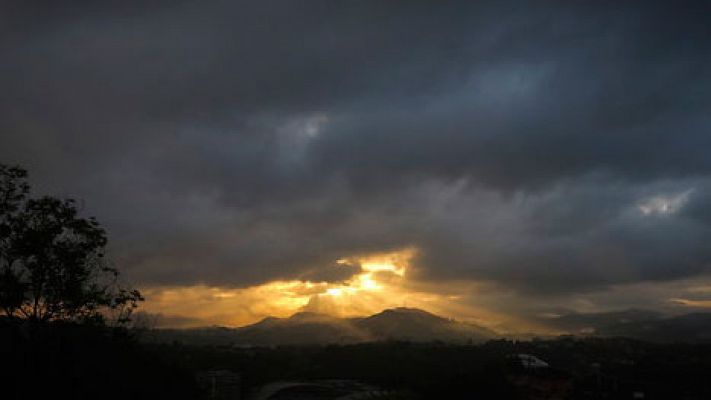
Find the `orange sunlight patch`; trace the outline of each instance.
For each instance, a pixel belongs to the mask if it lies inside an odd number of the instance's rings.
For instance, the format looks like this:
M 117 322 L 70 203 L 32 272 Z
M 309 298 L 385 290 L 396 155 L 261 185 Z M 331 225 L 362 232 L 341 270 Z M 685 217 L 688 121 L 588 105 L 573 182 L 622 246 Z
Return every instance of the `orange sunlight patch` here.
M 287 317 L 298 311 L 318 312 L 343 317 L 369 315 L 392 307 L 409 307 L 420 308 L 444 316 L 477 316 L 486 320 L 497 318 L 483 310 L 457 303 L 461 297 L 459 291 L 472 291 L 472 286 L 454 287 L 450 284 L 441 286 L 429 285 L 408 280 L 408 272 L 417 249 L 407 248 L 398 251 L 350 257 L 337 260 L 335 268 L 347 265 L 360 265 L 360 272 L 341 282 L 315 282 L 299 280 L 270 282 L 265 284 L 239 289 L 212 287 L 204 285 L 173 287 L 155 287 L 143 289 L 147 300 L 143 309 L 149 313 L 188 317 L 194 320 L 194 325 L 212 325 L 239 326 L 253 323 L 267 316 Z

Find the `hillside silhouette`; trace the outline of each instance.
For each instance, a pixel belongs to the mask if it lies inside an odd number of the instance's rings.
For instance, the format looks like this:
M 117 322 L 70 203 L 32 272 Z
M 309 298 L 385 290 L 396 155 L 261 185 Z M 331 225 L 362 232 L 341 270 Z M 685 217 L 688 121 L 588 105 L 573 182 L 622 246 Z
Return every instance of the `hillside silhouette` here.
M 654 311 L 639 309 L 628 309 L 619 311 L 595 313 L 569 313 L 546 321 L 550 326 L 578 335 L 604 337 L 622 337 L 654 342 L 668 343 L 673 342 L 711 342 L 711 313 L 692 313 L 674 316 L 667 316 Z
M 268 317 L 254 324 L 236 328 L 213 327 L 186 329 L 164 329 L 154 330 L 147 336 L 148 340 L 163 342 L 179 341 L 192 344 L 230 345 L 245 346 L 302 345 L 348 344 L 396 340 L 418 342 L 440 341 L 450 343 L 479 343 L 497 337 L 496 333 L 478 325 L 447 319 L 422 310 L 411 308 L 392 308 L 367 317 L 342 318 L 311 312 L 299 312 L 287 318 Z

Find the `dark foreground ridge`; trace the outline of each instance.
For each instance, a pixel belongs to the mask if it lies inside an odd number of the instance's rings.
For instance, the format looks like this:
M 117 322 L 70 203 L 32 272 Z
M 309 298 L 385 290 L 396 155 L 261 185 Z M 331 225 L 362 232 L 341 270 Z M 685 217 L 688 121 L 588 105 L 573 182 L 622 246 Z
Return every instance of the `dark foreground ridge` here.
M 4 323 L 0 325 L 1 355 L 5 371 L 0 377 L 0 398 L 13 400 L 59 398 L 86 399 L 264 399 L 444 399 L 494 398 L 499 399 L 706 399 L 711 398 L 711 382 L 706 377 L 711 367 L 711 343 L 653 343 L 624 338 L 564 337 L 551 340 L 518 341 L 497 339 L 477 344 L 453 344 L 440 341 L 389 341 L 349 344 L 282 346 L 193 345 L 175 341 L 168 343 L 141 342 L 134 339 L 139 332 L 61 323 L 39 325 Z M 374 324 L 393 319 L 408 321 L 411 316 L 429 321 L 438 317 L 410 310 L 393 310 L 354 322 Z M 319 321 L 325 316 L 303 313 L 287 319 L 268 319 L 257 324 L 272 326 L 288 321 Z
M 711 366 L 711 344 L 655 344 L 627 339 L 566 337 L 553 340 L 513 341 L 500 339 L 474 345 L 451 345 L 440 343 L 388 342 L 322 346 L 292 346 L 244 348 L 224 346 L 189 346 L 178 343 L 149 345 L 167 358 L 170 365 L 182 365 L 201 377 L 208 371 L 226 377 L 227 389 L 245 399 L 430 399 L 704 399 L 711 398 L 711 383 L 706 377 Z M 240 381 L 240 390 L 235 390 L 234 381 Z M 216 394 L 220 393 L 219 383 Z
M 47 399 L 102 399 L 107 400 L 152 399 L 198 399 L 200 394 L 193 382 L 193 374 L 190 370 L 165 361 L 161 353 L 162 349 L 148 348 L 140 344 L 136 339 L 133 332 L 123 329 L 62 322 L 34 323 L 0 318 L 0 399 L 6 400 Z

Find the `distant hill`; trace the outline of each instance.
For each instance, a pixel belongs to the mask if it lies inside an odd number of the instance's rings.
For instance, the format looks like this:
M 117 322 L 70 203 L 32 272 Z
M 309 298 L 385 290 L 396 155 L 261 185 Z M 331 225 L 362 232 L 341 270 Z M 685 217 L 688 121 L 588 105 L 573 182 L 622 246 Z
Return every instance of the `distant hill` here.
M 152 330 L 146 340 L 164 342 L 179 341 L 185 343 L 204 345 L 226 345 L 249 346 L 345 344 L 392 340 L 404 340 L 416 342 L 442 341 L 452 343 L 480 342 L 497 337 L 494 332 L 479 326 L 443 318 L 419 309 L 407 308 L 394 308 L 368 317 L 356 318 L 339 318 L 322 314 L 302 312 L 287 318 L 268 317 L 254 324 L 238 328 L 227 328 L 219 327 L 184 329 L 166 329 Z
M 618 311 L 594 313 L 569 313 L 553 318 L 544 321 L 545 324 L 559 330 L 567 331 L 572 334 L 587 334 L 600 333 L 612 327 L 635 323 L 644 323 L 659 320 L 663 318 L 663 314 L 653 311 L 638 309 L 627 309 Z
M 234 344 L 253 345 L 294 345 L 340 343 L 354 343 L 372 340 L 370 334 L 356 326 L 349 320 L 316 313 L 302 312 L 287 318 L 281 318 L 269 317 L 255 324 L 233 329 L 231 339 Z
M 420 342 L 440 340 L 446 342 L 479 342 L 493 338 L 497 335 L 492 331 L 477 325 L 459 322 L 437 316 L 428 312 L 418 309 L 401 307 L 401 308 L 387 309 L 380 313 L 365 318 L 353 319 L 354 324 L 378 340 L 406 340 Z
M 573 313 L 547 320 L 548 325 L 575 334 L 606 337 L 624 337 L 656 342 L 704 342 L 711 341 L 711 313 L 694 313 L 678 316 L 668 317 L 654 311 L 634 309 L 620 311 L 600 313 Z

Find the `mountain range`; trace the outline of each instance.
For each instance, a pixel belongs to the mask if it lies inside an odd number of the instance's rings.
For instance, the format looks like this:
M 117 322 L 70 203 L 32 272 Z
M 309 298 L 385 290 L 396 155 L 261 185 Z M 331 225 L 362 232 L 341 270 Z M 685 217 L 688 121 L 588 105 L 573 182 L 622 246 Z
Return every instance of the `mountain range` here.
M 654 342 L 706 342 L 711 341 L 711 313 L 693 313 L 674 316 L 669 316 L 653 311 L 638 309 L 629 309 L 620 311 L 595 313 L 570 313 L 554 318 L 548 319 L 545 323 L 553 328 L 576 335 L 603 337 L 624 337 Z
M 342 318 L 310 312 L 299 312 L 287 318 L 268 317 L 254 324 L 236 328 L 213 327 L 186 329 L 161 329 L 151 331 L 149 337 L 151 341 L 169 342 L 176 341 L 193 344 L 249 346 L 300 345 L 342 344 L 394 340 L 421 342 L 441 341 L 449 343 L 477 343 L 498 337 L 496 333 L 484 327 L 441 317 L 419 309 L 401 307 L 385 310 L 372 316 L 352 318 Z
M 158 342 L 181 342 L 186 344 L 228 346 L 320 345 L 329 344 L 348 344 L 394 340 L 400 341 L 423 342 L 439 341 L 453 344 L 476 343 L 504 337 L 484 327 L 441 317 L 419 309 L 401 307 L 389 309 L 367 317 L 345 318 L 310 312 L 299 312 L 287 318 L 268 317 L 254 324 L 236 328 L 210 327 L 183 329 L 153 329 L 144 336 L 146 340 Z M 570 313 L 539 321 L 549 327 L 560 332 L 583 337 L 623 337 L 654 342 L 711 342 L 711 313 L 695 313 L 669 317 L 654 311 L 635 309 L 596 313 Z M 519 339 L 542 336 L 530 334 L 515 336 Z

